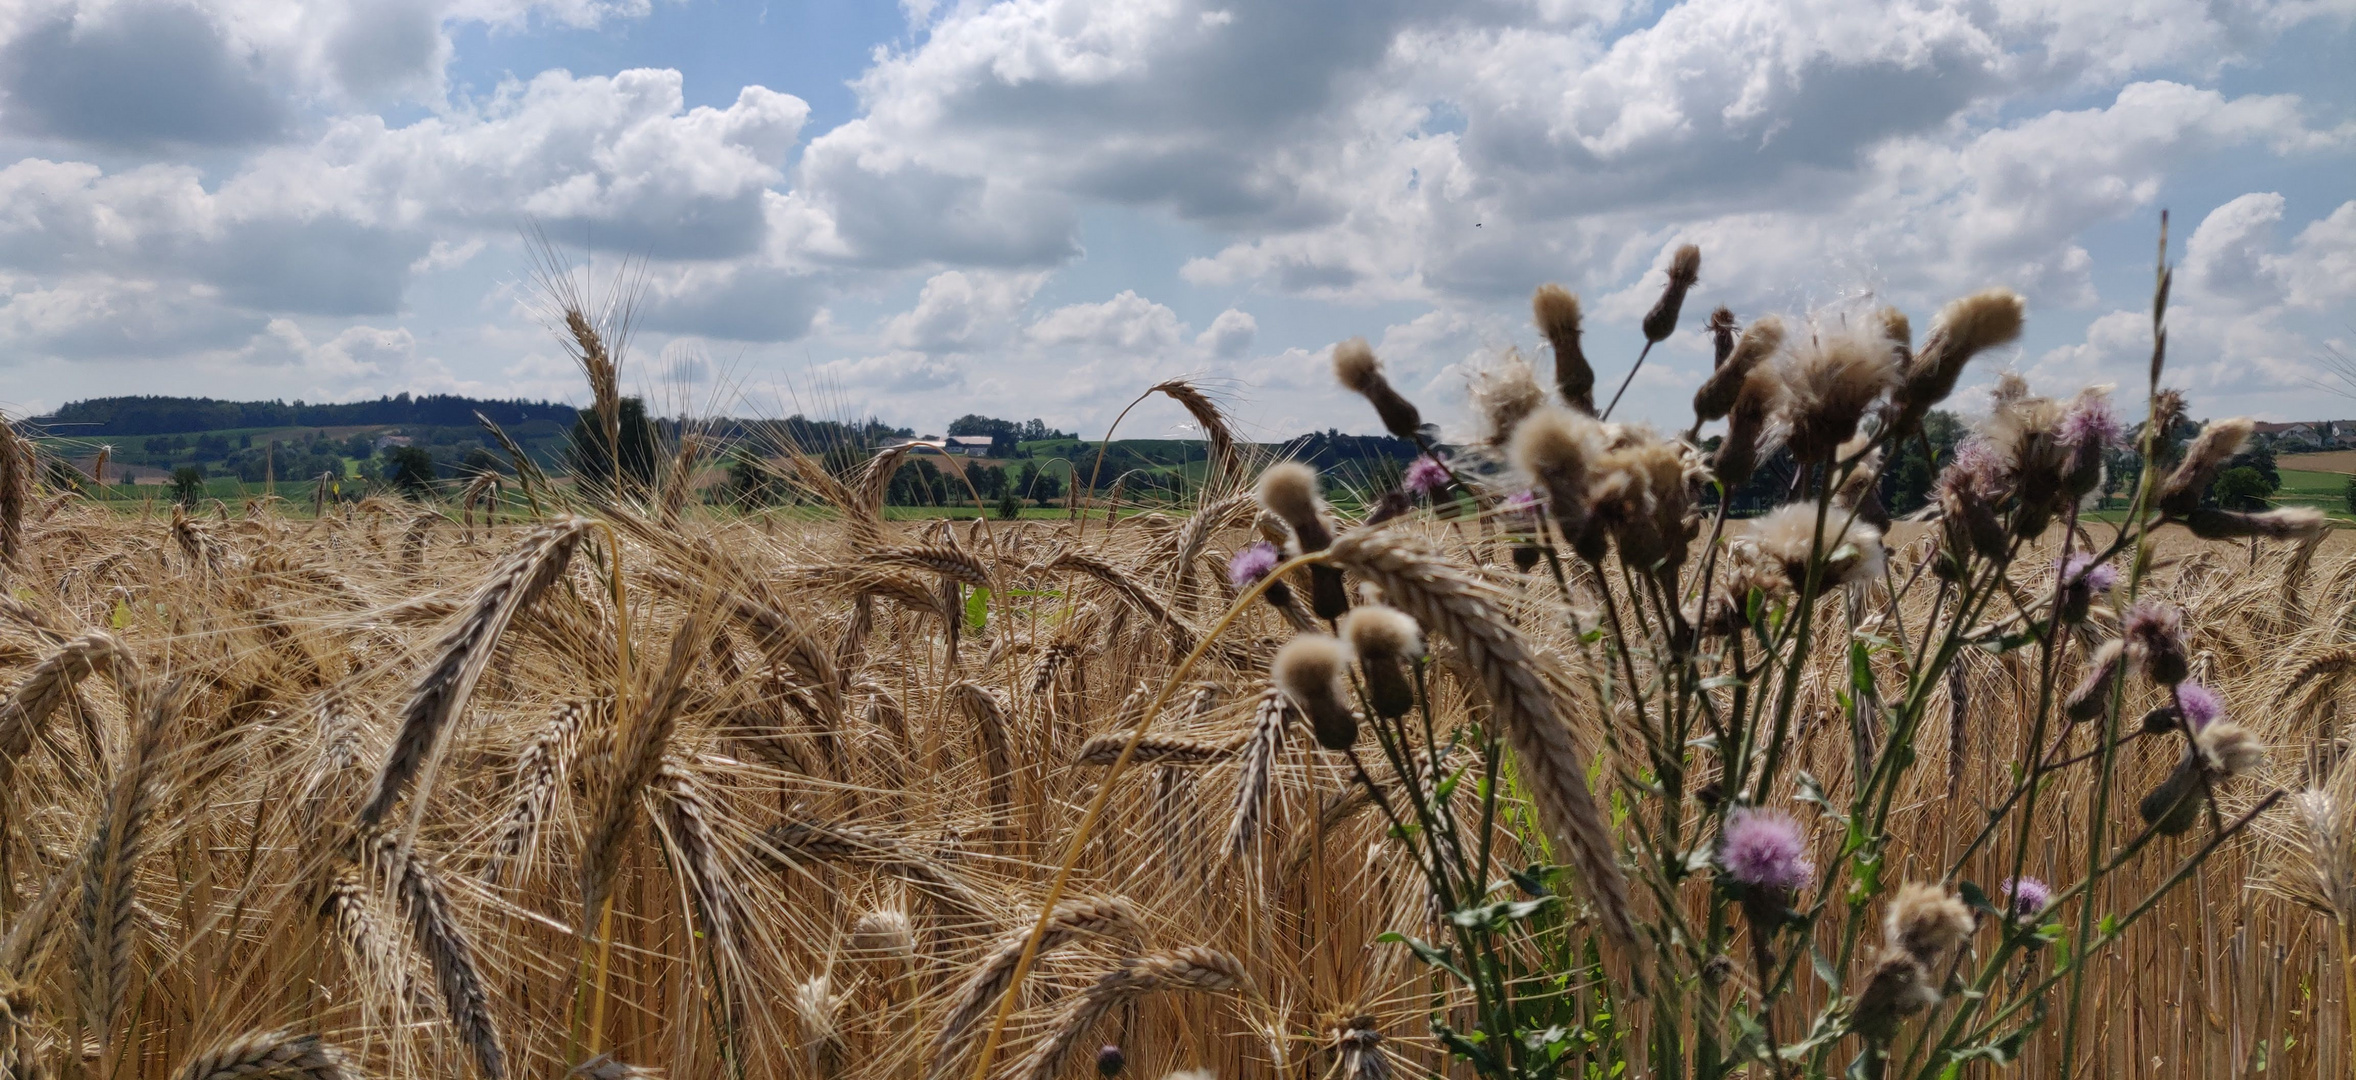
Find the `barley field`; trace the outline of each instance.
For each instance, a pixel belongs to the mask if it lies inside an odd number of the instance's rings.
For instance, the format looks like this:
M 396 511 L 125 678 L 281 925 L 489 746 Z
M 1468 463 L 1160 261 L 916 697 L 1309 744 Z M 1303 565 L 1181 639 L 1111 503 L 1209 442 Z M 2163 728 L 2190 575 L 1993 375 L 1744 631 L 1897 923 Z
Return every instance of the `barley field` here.
M 2007 336 L 1952 308 L 1918 350 L 1895 323 L 1867 341 L 1743 330 L 1696 409 L 1732 425 L 1719 452 L 1600 419 L 1571 309 L 1541 291 L 1536 312 L 1557 353 L 1554 386 L 1509 356 L 1479 389 L 1487 449 L 1427 457 L 1438 470 L 1344 518 L 1307 475 L 1232 437 L 1221 404 L 1184 381 L 1155 386 L 1201 421 L 1215 468 L 1187 506 L 1003 523 L 885 520 L 889 453 L 844 473 L 790 451 L 776 465 L 819 511 L 761 517 L 691 506 L 694 443 L 649 491 L 535 479 L 426 504 L 381 497 L 315 515 L 276 500 L 124 514 L 30 485 L 11 462 L 0 641 L 0 1058 L 10 1077 L 776 1077 L 899 1080 L 1210 1072 L 1219 1077 L 1993 1075 L 2351 1076 L 2355 782 L 2337 716 L 2356 670 L 2356 546 L 2295 510 L 2243 516 L 2193 505 L 2234 431 L 2222 421 L 2147 480 L 2137 525 L 2075 525 L 2071 430 L 2090 402 L 2001 395 L 1985 433 L 1994 464 L 1955 464 L 1933 521 L 1878 523 L 1852 479 L 1975 350 Z M 1734 522 L 1694 496 L 1773 444 L 1819 466 L 1783 512 Z M 1374 360 L 1342 348 L 1336 368 L 1396 433 L 1421 426 Z M 591 319 L 571 323 L 597 401 L 616 383 Z

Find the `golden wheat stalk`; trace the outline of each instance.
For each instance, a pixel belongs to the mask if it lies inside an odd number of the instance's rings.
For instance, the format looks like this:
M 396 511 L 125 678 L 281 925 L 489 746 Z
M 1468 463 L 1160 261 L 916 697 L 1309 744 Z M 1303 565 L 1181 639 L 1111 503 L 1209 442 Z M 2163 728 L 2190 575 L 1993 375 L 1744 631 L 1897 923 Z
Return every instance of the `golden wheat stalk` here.
M 104 1043 L 115 1037 L 114 1025 L 131 982 L 131 960 L 139 933 L 136 875 L 151 837 L 150 815 L 162 792 L 167 737 L 180 697 L 175 688 L 144 688 L 132 706 L 140 715 L 138 731 L 117 768 L 84 853 L 78 926 L 81 946 L 77 974 L 84 1020 Z
M 178 1080 L 343 1080 L 351 1074 L 345 1054 L 314 1035 L 299 1035 L 281 1030 L 246 1033 L 223 1040 L 190 1057 L 178 1073 Z
M 1251 993 L 1253 985 L 1239 958 L 1201 945 L 1135 957 L 1096 981 L 1059 1015 L 1049 1033 L 1012 1071 L 1019 1080 L 1054 1080 L 1069 1054 L 1106 1014 L 1121 1004 L 1153 992 Z
M 592 523 L 582 518 L 566 518 L 531 533 L 476 593 L 463 620 L 444 635 L 437 648 L 437 660 L 418 681 L 406 703 L 392 748 L 379 770 L 372 795 L 359 811 L 359 822 L 370 827 L 378 823 L 422 770 L 429 771 L 475 686 L 489 665 L 501 636 L 520 613 L 561 576 L 570 557 Z
M 505 1058 L 497 1025 L 490 1011 L 488 992 L 475 962 L 472 941 L 455 919 L 446 888 L 433 861 L 421 853 L 402 847 L 390 837 L 381 837 L 377 843 L 376 862 L 408 920 L 413 940 L 435 973 L 437 987 L 452 1026 L 469 1050 L 486 1080 L 502 1080 Z
M 1636 941 L 1625 877 L 1615 857 L 1608 821 L 1585 780 L 1595 757 L 1561 713 L 1557 697 L 1524 636 L 1507 621 L 1501 598 L 1423 545 L 1387 530 L 1356 530 L 1340 539 L 1330 551 L 1331 559 L 1379 587 L 1391 603 L 1455 646 L 1484 692 L 1519 763 L 1519 774 L 1547 831 L 1565 846 L 1605 932 L 1634 956 Z
M 588 720 L 603 703 L 572 699 L 561 704 L 547 725 L 528 743 L 518 760 L 516 790 L 509 809 L 496 832 L 482 875 L 486 882 L 498 883 L 506 864 L 527 859 L 534 848 L 540 827 L 547 820 L 570 774 Z
M 930 1043 L 928 1080 L 937 1080 L 947 1074 L 963 1056 L 963 1039 L 977 1021 L 987 1014 L 1006 990 L 1031 934 L 1027 928 L 1001 939 L 966 977 Z M 1037 949 L 1040 955 L 1074 942 L 1097 939 L 1135 941 L 1143 935 L 1143 919 L 1133 904 L 1124 897 L 1066 899 L 1053 910 Z

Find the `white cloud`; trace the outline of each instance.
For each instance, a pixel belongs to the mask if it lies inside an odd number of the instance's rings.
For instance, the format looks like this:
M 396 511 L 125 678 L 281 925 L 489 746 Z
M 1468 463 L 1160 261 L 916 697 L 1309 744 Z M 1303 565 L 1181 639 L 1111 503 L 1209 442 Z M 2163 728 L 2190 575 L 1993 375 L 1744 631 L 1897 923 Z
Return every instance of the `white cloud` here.
M 1230 359 L 1240 356 L 1250 347 L 1257 332 L 1257 321 L 1251 314 L 1232 307 L 1222 311 L 1196 339 L 1196 343 L 1219 358 Z
M 1656 8 L 1617 0 L 1249 0 L 903 0 L 907 31 L 853 81 L 858 114 L 803 143 L 810 105 L 755 85 L 723 107 L 687 107 L 687 71 L 528 72 L 475 97 L 450 90 L 454 43 L 470 23 L 515 36 L 647 17 L 652 0 L 30 0 L 0 9 L 0 137 L 27 147 L 0 173 L 0 346 L 34 357 L 191 354 L 231 364 L 311 364 L 339 379 L 451 379 L 450 368 L 542 381 L 530 362 L 443 361 L 450 328 L 489 308 L 418 310 L 421 282 L 475 282 L 513 264 L 518 222 L 537 222 L 556 243 L 649 258 L 642 326 L 652 334 L 741 342 L 764 362 L 812 365 L 886 414 L 903 401 L 1008 402 L 1010 412 L 1095 416 L 1154 377 L 1203 372 L 1285 400 L 1277 416 L 1361 416 L 1313 360 L 1341 326 L 1371 324 L 1400 384 L 1445 409 L 1469 366 L 1530 337 L 1525 297 L 1542 280 L 1585 294 L 1600 348 L 1651 305 L 1666 251 L 1696 241 L 1705 259 L 1686 323 L 1719 302 L 1748 313 L 1888 300 L 1925 315 L 1951 294 L 2003 282 L 2030 295 L 2040 364 L 2133 365 L 2132 296 L 2114 296 L 2115 223 L 2177 198 L 2171 181 L 2231 157 L 2263 178 L 2200 225 L 2185 249 L 2177 330 L 2187 374 L 2210 362 L 2290 380 L 2356 291 L 2356 206 L 2311 206 L 2263 170 L 2328 168 L 2356 148 L 2342 87 L 2282 76 L 2248 81 L 2283 93 L 2219 89 L 2222 72 L 2264 60 L 2284 34 L 2347 33 L 2348 0 L 2122 0 L 1685 0 Z M 1655 355 L 1631 395 L 1662 393 L 1707 361 L 1684 333 Z M 1140 257 L 1096 227 L 1108 215 L 1158 239 Z M 340 336 L 407 331 L 409 360 Z M 908 309 L 871 315 L 870 302 L 922 282 Z M 1224 309 L 1202 326 L 1177 313 Z
M 1031 339 L 1046 346 L 1071 345 L 1096 350 L 1112 350 L 1134 357 L 1156 357 L 1177 347 L 1185 329 L 1172 309 L 1142 297 L 1129 289 L 1107 301 L 1095 304 L 1073 304 L 1054 309 L 1036 320 L 1028 329 Z
M 2356 199 L 2339 205 L 2329 216 L 2303 227 L 2288 254 L 2265 257 L 2264 268 L 2282 282 L 2287 303 L 2298 307 L 2320 309 L 2356 302 Z
M 2208 212 L 2185 243 L 2167 317 L 2169 358 L 2164 382 L 2192 390 L 2196 414 L 2257 410 L 2280 418 L 2321 419 L 2313 387 L 2333 380 L 2317 359 L 2336 346 L 2328 336 L 2334 328 L 2304 317 L 2305 312 L 2356 307 L 2356 216 L 2356 201 L 2348 202 L 2304 228 L 2286 251 L 2274 234 L 2291 204 L 2279 193 L 2253 192 L 2233 199 Z M 2127 385 L 2141 385 L 2153 342 L 2148 308 L 2111 311 L 2092 321 L 2082 342 L 2056 348 L 2042 356 L 2035 369 L 2050 379 L 2080 383 L 2104 376 Z
M 462 263 L 489 238 L 510 239 L 520 221 L 534 221 L 560 242 L 582 240 L 661 260 L 650 271 L 649 323 L 666 329 L 693 321 L 712 333 L 758 340 L 798 337 L 817 308 L 817 290 L 805 274 L 765 255 L 772 186 L 809 110 L 799 98 L 747 86 L 729 108 L 684 108 L 678 72 L 638 70 L 579 79 L 558 71 L 505 87 L 478 110 L 392 128 L 373 116 L 339 117 L 310 145 L 267 148 L 218 184 L 190 165 L 153 164 L 110 173 L 94 164 L 27 158 L 0 169 L 0 270 L 106 277 L 123 296 L 149 288 L 183 306 L 218 304 L 217 316 L 183 318 L 191 346 L 216 338 L 218 323 L 245 318 L 239 312 L 381 315 L 398 311 L 414 274 Z M 148 347 L 170 349 L 169 319 L 156 319 Z M 101 320 L 113 309 L 102 304 L 83 308 Z M 73 340 L 52 332 L 19 340 Z M 738 260 L 716 271 L 697 263 Z
M 937 274 L 927 281 L 913 309 L 892 318 L 885 326 L 884 341 L 893 347 L 930 354 L 963 353 L 998 344 L 1013 335 L 1015 319 L 1044 280 L 1045 274 L 952 271 Z

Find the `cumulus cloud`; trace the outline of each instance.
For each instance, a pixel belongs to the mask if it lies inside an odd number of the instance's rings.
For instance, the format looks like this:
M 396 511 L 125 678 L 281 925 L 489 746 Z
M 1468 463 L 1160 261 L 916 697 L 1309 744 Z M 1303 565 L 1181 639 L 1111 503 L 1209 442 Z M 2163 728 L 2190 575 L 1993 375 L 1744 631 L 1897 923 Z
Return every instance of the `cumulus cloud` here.
M 1014 334 L 1015 320 L 1045 279 L 1043 274 L 949 271 L 938 274 L 927 280 L 913 308 L 890 319 L 885 326 L 884 342 L 894 348 L 928 354 L 967 353 L 998 344 Z
M 1172 309 L 1139 296 L 1134 290 L 1125 290 L 1109 300 L 1094 304 L 1072 304 L 1049 311 L 1028 328 L 1032 340 L 1048 346 L 1069 345 L 1148 356 L 1161 354 L 1178 346 L 1185 329 Z
M 878 404 L 932 398 L 1093 415 L 1152 377 L 1199 372 L 1284 399 L 1277 416 L 1346 408 L 1314 359 L 1340 324 L 1372 326 L 1399 383 L 1445 405 L 1470 368 L 1529 338 L 1527 291 L 1550 279 L 1582 292 L 1602 338 L 1633 323 L 1657 293 L 1660 262 L 1681 242 L 1703 245 L 1704 275 L 1688 309 L 1817 309 L 1870 295 L 1924 314 L 1955 293 L 2002 282 L 2029 294 L 2039 327 L 2070 326 L 2035 346 L 2040 363 L 2131 364 L 2135 296 L 2118 296 L 2101 226 L 2155 211 L 2175 178 L 2225 158 L 2310 169 L 2356 150 L 2342 102 L 2285 78 L 2249 93 L 2220 76 L 2264 59 L 2286 33 L 2347 33 L 2344 1 L 1688 0 L 1659 7 L 1618 0 L 1239 0 L 903 0 L 908 35 L 874 49 L 850 120 L 810 133 L 808 103 L 758 85 L 690 109 L 681 71 L 529 71 L 478 94 L 449 88 L 455 28 L 474 23 L 518 35 L 647 16 L 652 0 L 30 0 L 0 9 L 0 128 L 34 150 L 0 167 L 0 344 L 57 357 L 196 350 L 227 364 L 317 364 L 350 377 L 450 378 L 418 344 L 457 316 L 416 311 L 421 278 L 493 275 L 523 221 L 561 244 L 646 259 L 642 326 L 651 334 L 796 347 L 826 377 Z M 2356 206 L 2304 205 L 2300 185 L 2268 183 L 2206 216 L 2185 247 L 2178 332 L 2187 349 L 2289 380 L 2356 289 Z M 1688 377 L 1707 355 L 1691 333 L 1658 350 L 1632 395 Z M 1185 241 L 1091 263 L 1105 216 Z M 340 325 L 388 330 L 413 333 L 406 367 L 338 338 Z M 1179 278 L 1119 276 L 1161 257 Z
M 728 108 L 685 108 L 678 71 L 633 70 L 608 77 L 575 77 L 556 71 L 503 87 L 476 110 L 391 128 L 374 116 L 339 117 L 314 143 L 265 148 L 227 179 L 211 184 L 196 166 L 157 163 L 109 173 L 95 164 L 27 158 L 0 169 L 0 270 L 102 276 L 124 287 L 147 282 L 184 305 L 219 305 L 221 317 L 153 321 L 159 335 L 172 325 L 188 325 L 192 348 L 238 312 L 363 316 L 398 312 L 415 273 L 453 260 L 484 237 L 509 238 L 528 220 L 555 238 L 651 258 L 648 325 L 753 340 L 788 340 L 806 331 L 822 293 L 808 273 L 764 254 L 772 192 L 809 109 L 798 97 L 746 86 Z
M 236 145 L 273 138 L 287 121 L 285 111 L 252 60 L 239 52 L 208 13 L 170 0 L 140 1 L 93 10 L 51 12 L 0 46 L 0 93 L 6 96 L 0 116 L 15 131 L 110 146 L 147 147 L 157 144 Z
M 2232 412 L 2254 408 L 2288 418 L 2317 419 L 2313 386 L 2334 381 L 2318 358 L 2347 344 L 2330 338 L 2349 329 L 2312 318 L 2314 312 L 2356 310 L 2356 207 L 2356 201 L 2345 202 L 2306 227 L 2286 246 L 2276 234 L 2291 204 L 2280 193 L 2252 191 L 2208 211 L 2185 244 L 2167 318 L 2169 333 L 2167 383 L 2194 390 L 2197 411 L 2216 411 L 2218 394 L 2236 394 Z M 2153 342 L 2148 307 L 2112 310 L 2094 318 L 2081 341 L 2052 349 L 2038 360 L 2036 371 L 2060 381 L 2083 381 L 2091 374 L 2139 382 Z
M 1257 320 L 1250 314 L 1235 308 L 1228 308 L 1220 313 L 1195 341 L 1221 359 L 1231 359 L 1241 355 L 1250 347 L 1257 333 Z

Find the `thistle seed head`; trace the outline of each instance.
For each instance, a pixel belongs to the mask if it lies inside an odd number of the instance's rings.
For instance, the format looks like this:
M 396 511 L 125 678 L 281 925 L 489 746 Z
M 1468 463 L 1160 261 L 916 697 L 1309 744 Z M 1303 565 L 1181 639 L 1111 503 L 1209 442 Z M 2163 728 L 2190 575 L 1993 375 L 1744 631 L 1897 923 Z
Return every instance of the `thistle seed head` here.
M 2226 463 L 2240 451 L 2254 430 L 2254 422 L 2245 416 L 2210 422 L 2205 426 L 2186 451 L 2182 461 L 2161 487 L 2158 504 L 2163 513 L 2180 518 L 2187 517 L 2196 509 Z
M 2195 737 L 2205 765 L 2221 777 L 2232 778 L 2251 774 L 2264 765 L 2267 755 L 2266 746 L 2256 733 L 2234 721 L 2220 720 L 2200 729 Z
M 2130 653 L 2140 666 L 2145 676 L 2158 685 L 2173 686 L 2183 681 L 2189 675 L 2189 663 L 2180 610 L 2172 606 L 2148 601 L 2130 609 L 2124 621 L 2123 632 Z
M 1589 511 L 1589 462 L 1601 451 L 1602 427 L 1584 414 L 1558 407 L 1547 407 L 1534 412 L 1518 426 L 1509 446 L 1509 462 L 1531 478 L 1537 489 L 1544 493 L 1549 510 L 1567 538 L 1576 539 L 1584 530 Z
M 1698 245 L 1686 244 L 1677 248 L 1672 257 L 1662 295 L 1643 320 L 1642 329 L 1648 343 L 1656 343 L 1670 336 L 1675 330 L 1682 304 L 1689 290 L 1698 279 L 1701 257 Z
M 1271 667 L 1272 680 L 1310 720 L 1318 744 L 1329 750 L 1347 750 L 1355 743 L 1358 725 L 1343 688 L 1343 672 L 1349 661 L 1348 651 L 1341 641 L 1323 634 L 1300 634 L 1278 650 Z
M 1839 446 L 1854 434 L 1868 407 L 1896 384 L 1897 369 L 1886 343 L 1856 332 L 1822 332 L 1798 350 L 1784 375 L 1790 431 L 1787 444 L 1802 463 L 1829 460 Z
M 1915 882 L 1902 885 L 1885 914 L 1885 938 L 1888 945 L 1905 951 L 1927 966 L 1935 966 L 1970 935 L 1975 925 L 1969 906 L 1937 885 Z
M 1697 422 L 1705 423 L 1727 415 L 1745 389 L 1751 373 L 1782 346 L 1784 329 L 1780 318 L 1763 316 L 1744 331 L 1696 393 L 1694 404 Z
M 1343 386 L 1365 397 L 1376 410 L 1386 429 L 1392 436 L 1418 444 L 1422 437 L 1420 412 L 1390 384 L 1369 344 L 1362 338 L 1354 338 L 1333 347 L 1332 362 L 1336 377 Z
M 1534 321 L 1554 349 L 1556 382 L 1565 404 L 1589 415 L 1593 414 L 1594 375 L 1581 347 L 1582 313 L 1579 298 L 1558 285 L 1548 284 L 1539 288 L 1533 298 Z
M 1320 551 L 1331 544 L 1332 535 L 1322 516 L 1318 495 L 1318 479 L 1314 469 L 1300 462 L 1284 462 L 1268 467 L 1261 476 L 1258 493 L 1260 503 L 1289 527 L 1302 553 Z

